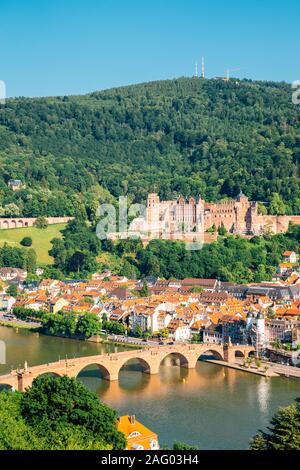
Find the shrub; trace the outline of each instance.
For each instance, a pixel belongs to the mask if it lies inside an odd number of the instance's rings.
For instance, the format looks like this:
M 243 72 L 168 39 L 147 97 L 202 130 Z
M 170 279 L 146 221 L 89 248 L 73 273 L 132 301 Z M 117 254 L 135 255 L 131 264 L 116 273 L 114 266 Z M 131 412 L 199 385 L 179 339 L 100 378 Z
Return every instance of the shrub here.
M 37 218 L 34 224 L 35 227 L 39 229 L 46 229 L 48 226 L 48 222 L 46 218 L 42 216 L 41 216 Z
M 28 237 L 24 237 L 21 241 L 20 244 L 25 247 L 31 247 L 33 242 L 32 243 L 32 238 L 27 236 Z

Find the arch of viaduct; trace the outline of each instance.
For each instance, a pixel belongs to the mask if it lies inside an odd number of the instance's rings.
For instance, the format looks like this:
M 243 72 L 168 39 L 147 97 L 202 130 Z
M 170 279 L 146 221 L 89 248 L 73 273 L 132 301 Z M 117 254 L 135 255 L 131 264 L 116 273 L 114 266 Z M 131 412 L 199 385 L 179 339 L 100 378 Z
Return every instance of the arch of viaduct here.
M 33 380 L 41 375 L 48 374 L 53 374 L 57 376 L 67 376 L 75 378 L 79 375 L 82 370 L 89 366 L 94 365 L 98 366 L 104 379 L 111 381 L 115 381 L 119 379 L 119 373 L 122 368 L 129 361 L 136 358 L 140 363 L 144 372 L 150 374 L 158 374 L 160 366 L 163 360 L 172 354 L 176 354 L 180 361 L 180 366 L 191 369 L 195 368 L 200 356 L 208 352 L 212 352 L 215 358 L 231 363 L 235 362 L 236 356 L 246 357 L 255 352 L 252 346 L 232 346 L 224 347 L 220 345 L 213 345 L 205 344 L 201 345 L 191 344 L 162 347 L 151 348 L 140 350 L 134 350 L 117 353 L 77 358 L 66 360 L 61 360 L 56 362 L 13 371 L 9 374 L 0 376 L 0 385 L 4 385 L 12 387 L 16 390 L 23 391 L 32 385 Z

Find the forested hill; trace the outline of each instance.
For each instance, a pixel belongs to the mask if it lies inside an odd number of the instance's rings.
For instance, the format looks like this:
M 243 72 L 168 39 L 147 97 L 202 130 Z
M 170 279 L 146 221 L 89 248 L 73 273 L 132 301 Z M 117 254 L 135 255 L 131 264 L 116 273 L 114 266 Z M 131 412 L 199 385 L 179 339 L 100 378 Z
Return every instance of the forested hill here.
M 79 201 L 90 207 L 98 197 L 106 200 L 128 193 L 137 202 L 144 201 L 148 191 L 156 190 L 162 198 L 170 198 L 180 193 L 185 195 L 200 194 L 207 200 L 214 201 L 235 195 L 241 189 L 253 200 L 270 202 L 277 192 L 281 197 L 268 207 L 272 212 L 300 213 L 300 106 L 292 105 L 292 92 L 290 84 L 265 82 L 208 80 L 183 78 L 174 80 L 148 83 L 79 96 L 35 99 L 20 98 L 8 100 L 6 107 L 0 109 L 0 208 L 2 214 L 16 211 L 24 215 L 72 215 Z M 11 178 L 22 179 L 27 188 L 15 193 L 6 185 Z

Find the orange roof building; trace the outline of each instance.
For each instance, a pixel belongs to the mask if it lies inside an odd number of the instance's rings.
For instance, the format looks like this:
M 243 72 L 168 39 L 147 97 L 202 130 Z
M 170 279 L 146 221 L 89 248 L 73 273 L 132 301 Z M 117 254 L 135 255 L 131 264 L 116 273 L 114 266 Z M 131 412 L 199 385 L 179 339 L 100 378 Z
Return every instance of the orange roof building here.
M 117 427 L 119 432 L 121 432 L 125 435 L 127 442 L 126 450 L 159 450 L 158 436 L 145 426 L 135 419 L 135 416 L 130 416 L 126 415 L 118 418 L 118 423 Z

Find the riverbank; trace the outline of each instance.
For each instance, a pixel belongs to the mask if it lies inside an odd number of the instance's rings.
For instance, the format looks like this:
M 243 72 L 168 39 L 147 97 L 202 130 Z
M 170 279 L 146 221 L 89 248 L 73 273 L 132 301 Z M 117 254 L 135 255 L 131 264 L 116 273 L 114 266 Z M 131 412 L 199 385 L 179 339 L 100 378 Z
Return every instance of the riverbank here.
M 220 360 L 213 360 L 209 359 L 204 361 L 210 363 L 229 368 L 261 376 L 266 377 L 277 377 L 280 375 L 274 371 L 270 369 L 269 369 L 265 371 L 254 368 L 249 367 L 249 368 L 241 366 L 238 364 L 234 363 L 234 364 L 230 363 Z
M 10 328 L 17 329 L 21 329 L 33 332 L 34 333 L 38 332 L 40 326 L 38 325 L 33 326 L 32 324 L 18 322 L 12 321 L 5 321 L 1 320 L 0 322 L 0 326 Z

